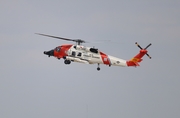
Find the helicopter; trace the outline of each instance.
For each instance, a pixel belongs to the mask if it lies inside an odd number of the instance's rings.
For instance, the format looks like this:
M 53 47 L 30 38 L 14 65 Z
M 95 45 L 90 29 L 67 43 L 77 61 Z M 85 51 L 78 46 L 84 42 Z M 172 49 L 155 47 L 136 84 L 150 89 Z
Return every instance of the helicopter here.
M 135 43 L 140 49 L 139 53 L 132 58 L 133 59 L 127 60 L 121 59 L 107 54 L 103 52 L 96 48 L 92 47 L 87 47 L 80 44 L 85 43 L 86 43 L 86 41 L 79 39 L 73 39 L 65 38 L 49 35 L 38 33 L 34 33 L 36 34 L 48 37 L 59 39 L 63 40 L 76 42 L 76 44 L 75 45 L 71 44 L 66 44 L 59 46 L 58 46 L 53 49 L 49 51 L 44 51 L 44 54 L 49 56 L 48 57 L 54 56 L 55 58 L 59 59 L 63 58 L 64 60 L 64 64 L 68 65 L 72 63 L 70 62 L 75 62 L 87 64 L 95 64 L 99 65 L 97 67 L 98 72 L 100 69 L 100 64 L 104 64 L 109 66 L 109 67 L 113 66 L 130 67 L 135 67 L 140 66 L 139 63 L 144 59 L 142 59 L 144 55 L 147 55 L 151 60 L 151 56 L 147 53 L 147 48 L 152 45 L 151 43 L 144 48 L 142 48 L 136 41 Z

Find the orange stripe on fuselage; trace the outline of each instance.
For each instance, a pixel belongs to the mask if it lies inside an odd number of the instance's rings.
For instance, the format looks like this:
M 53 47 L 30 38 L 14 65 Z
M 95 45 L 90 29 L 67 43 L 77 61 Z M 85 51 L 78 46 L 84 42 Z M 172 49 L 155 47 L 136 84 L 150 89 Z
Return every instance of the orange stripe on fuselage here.
M 111 63 L 107 55 L 101 52 L 100 53 L 101 57 L 104 64 L 109 65 L 111 65 Z

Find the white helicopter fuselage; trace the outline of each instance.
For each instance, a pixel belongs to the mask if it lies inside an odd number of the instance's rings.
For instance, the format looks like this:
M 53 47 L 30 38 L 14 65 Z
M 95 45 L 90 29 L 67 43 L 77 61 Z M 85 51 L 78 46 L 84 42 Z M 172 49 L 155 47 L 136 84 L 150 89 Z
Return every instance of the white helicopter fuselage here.
M 126 67 L 127 65 L 127 61 L 119 58 L 108 55 L 102 52 L 97 49 L 91 47 L 87 47 L 79 45 L 72 45 L 66 52 L 67 55 L 66 58 L 68 60 L 75 62 L 90 64 L 103 64 L 111 66 L 111 65 L 114 66 L 119 66 Z

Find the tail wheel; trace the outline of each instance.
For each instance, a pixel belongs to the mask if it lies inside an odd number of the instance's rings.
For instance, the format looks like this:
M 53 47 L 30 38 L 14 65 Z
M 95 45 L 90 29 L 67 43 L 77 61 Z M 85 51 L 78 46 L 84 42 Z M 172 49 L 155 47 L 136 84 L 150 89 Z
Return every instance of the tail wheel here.
M 97 70 L 100 71 L 100 69 L 99 64 L 100 66 L 99 62 L 98 65 Z

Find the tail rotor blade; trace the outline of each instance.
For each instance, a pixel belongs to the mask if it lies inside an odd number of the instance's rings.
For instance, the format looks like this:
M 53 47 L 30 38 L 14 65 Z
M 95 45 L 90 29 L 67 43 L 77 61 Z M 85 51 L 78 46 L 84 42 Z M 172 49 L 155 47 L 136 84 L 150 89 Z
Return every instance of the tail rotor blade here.
M 149 46 L 153 45 L 150 43 L 145 49 L 144 47 L 145 51 Z
M 143 48 L 136 42 L 135 44 L 141 49 Z
M 146 54 L 151 60 L 151 56 L 150 55 L 146 53 Z

